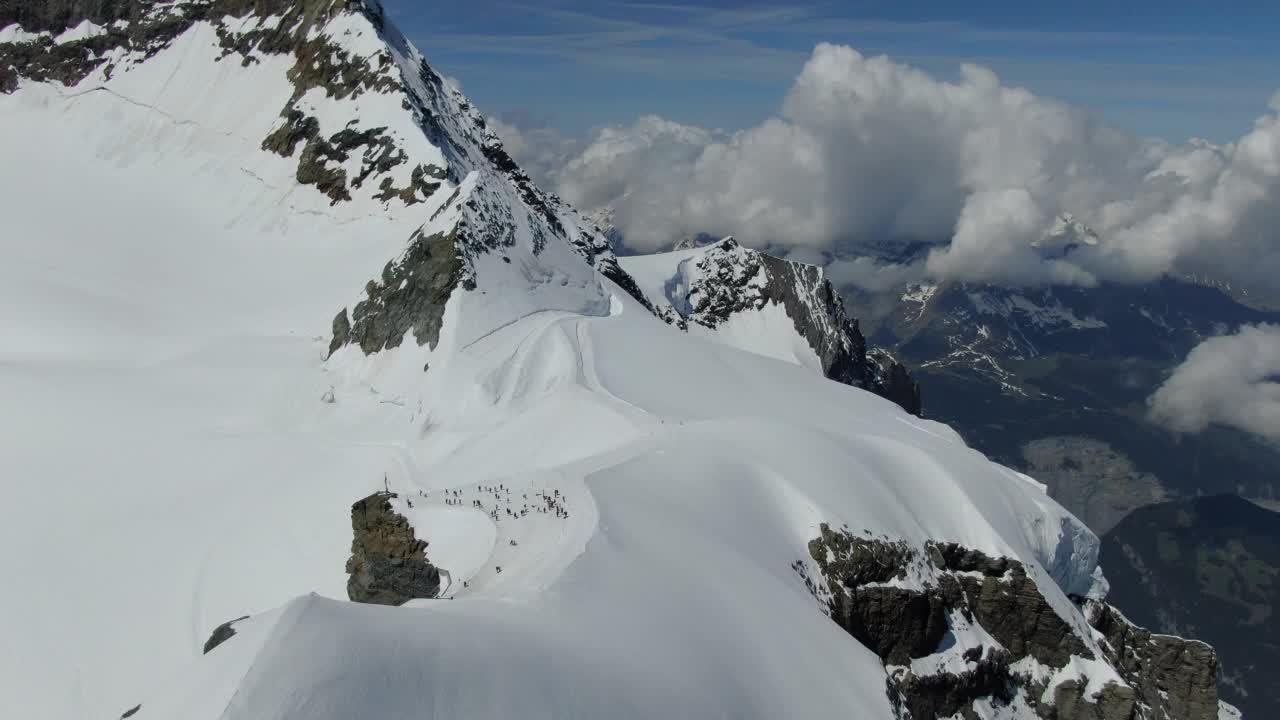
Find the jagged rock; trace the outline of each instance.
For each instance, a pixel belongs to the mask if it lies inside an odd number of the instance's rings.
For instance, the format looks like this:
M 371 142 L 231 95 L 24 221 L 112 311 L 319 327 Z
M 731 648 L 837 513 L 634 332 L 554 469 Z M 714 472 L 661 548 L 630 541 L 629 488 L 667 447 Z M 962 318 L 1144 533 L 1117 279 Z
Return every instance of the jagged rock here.
M 350 341 L 351 327 L 347 309 L 344 308 L 336 314 L 332 322 L 332 339 L 329 346 L 329 354 L 331 355 L 339 348 L 345 345 Z
M 955 543 L 929 542 L 926 547 L 927 555 L 937 568 L 958 572 L 979 572 L 988 577 L 1003 577 L 1009 568 L 1011 561 L 1004 557 L 993 558 L 981 552 L 969 549 Z
M 907 566 L 916 555 L 906 544 L 861 538 L 848 532 L 836 532 L 825 523 L 820 526 L 820 536 L 809 543 L 809 552 L 829 582 L 830 597 L 828 604 L 831 617 L 851 634 L 887 662 L 906 665 L 913 658 L 929 654 L 939 643 L 947 629 L 943 599 L 919 592 L 893 587 L 864 587 L 870 584 L 905 578 Z
M 974 709 L 975 700 L 990 706 L 1008 705 L 1018 692 L 1043 720 L 1211 720 L 1217 717 L 1216 656 L 1208 644 L 1155 634 L 1131 624 L 1112 608 L 1096 600 L 1083 601 L 1086 619 L 1105 638 L 1103 658 L 1126 683 L 1110 682 L 1091 695 L 1087 683 L 1070 677 L 1055 684 L 1050 702 L 1040 702 L 1048 683 L 1011 667 L 1027 658 L 1052 671 L 1065 668 L 1073 657 L 1089 659 L 1096 655 L 1068 622 L 1057 614 L 1019 561 L 994 556 L 953 543 L 929 542 L 919 551 L 901 542 L 860 537 L 824 524 L 808 549 L 823 576 L 814 581 L 797 565 L 811 591 L 825 605 L 832 620 L 881 657 L 888 669 L 888 695 L 901 718 L 980 717 Z M 982 627 L 1001 647 L 952 649 L 963 663 L 963 671 L 918 677 L 908 667 L 913 659 L 939 653 L 950 623 L 958 618 Z
M 203 654 L 207 654 L 212 650 L 235 635 L 234 624 L 248 618 L 248 614 L 223 623 L 215 628 L 206 642 L 203 647 Z
M 281 124 L 266 137 L 261 145 L 263 149 L 285 157 L 292 157 L 299 142 L 304 142 L 319 135 L 319 124 L 316 118 L 307 116 L 299 110 L 289 109 L 284 115 L 286 121 Z
M 923 408 L 921 389 L 905 365 L 886 349 L 882 347 L 874 347 L 866 350 L 865 356 L 866 360 L 867 388 L 894 402 L 912 414 L 921 416 Z
M 1046 720 L 1129 720 L 1135 717 L 1136 703 L 1134 689 L 1113 683 L 1107 683 L 1095 697 L 1086 697 L 1087 686 L 1074 678 L 1062 682 L 1054 689 L 1052 705 L 1038 705 L 1037 713 Z
M 349 598 L 355 602 L 390 605 L 400 605 L 412 598 L 435 598 L 440 588 L 440 571 L 426 559 L 425 550 L 427 543 L 415 537 L 413 529 L 405 518 L 394 511 L 389 501 L 397 495 L 387 492 L 378 492 L 352 504 L 353 552 L 345 567 L 350 576 L 347 586 Z
M 1096 601 L 1088 601 L 1085 614 L 1092 626 L 1104 635 L 1107 641 L 1107 659 L 1131 685 L 1139 689 L 1139 701 L 1151 709 L 1152 717 L 1160 717 L 1162 712 L 1169 717 L 1190 720 L 1213 720 L 1218 714 L 1217 674 L 1218 662 L 1213 648 L 1202 642 L 1165 635 L 1158 635 L 1132 624 L 1110 605 Z
M 1020 563 L 1011 560 L 1009 571 L 1004 577 L 987 576 L 980 580 L 971 576 L 959 575 L 941 579 L 943 586 L 955 581 L 962 588 L 966 608 L 988 632 L 1018 659 L 1029 656 L 1050 667 L 1063 667 L 1073 655 L 1091 659 L 1094 655 L 1046 600 Z
M 831 380 L 866 389 L 892 400 L 914 414 L 920 414 L 919 390 L 904 366 L 882 368 L 875 359 L 868 357 L 865 339 L 856 320 L 847 313 L 843 301 L 819 266 L 778 258 L 742 246 L 731 236 L 703 248 L 699 254 L 683 261 L 666 290 L 666 300 L 671 304 L 653 310 L 664 321 L 687 330 L 692 324 L 715 329 L 741 312 L 781 305 L 797 332 L 816 355 L 823 375 Z M 693 263 L 690 269 L 683 262 Z
M 996 650 L 983 657 L 973 659 L 974 667 L 957 674 L 945 673 L 919 677 L 907 669 L 887 679 L 889 696 L 896 711 L 913 719 L 942 718 L 960 715 L 967 719 L 978 717 L 972 713 L 973 700 L 984 697 L 1007 705 L 1013 698 L 1015 686 L 1010 677 L 1008 653 Z
M 890 364 L 886 373 L 882 376 L 880 394 L 899 405 L 913 415 L 920 415 L 922 411 L 921 389 L 919 385 L 901 363 L 895 361 Z
M 348 320 L 345 308 L 334 319 L 330 354 L 349 342 L 356 342 L 365 354 L 399 346 L 407 332 L 412 329 L 416 343 L 435 347 L 443 321 L 445 304 L 456 287 L 463 283 L 463 266 L 454 234 L 425 236 L 420 231 L 413 236 L 409 247 L 399 260 L 385 266 L 380 280 L 371 280 L 366 287 L 366 298 L 357 303 Z
M 843 587 L 854 588 L 867 584 L 886 582 L 894 578 L 905 579 L 907 566 L 915 558 L 915 553 L 905 542 L 892 543 L 880 540 L 863 538 L 846 531 L 834 531 L 827 523 L 821 523 L 820 536 L 809 542 L 809 550 L 811 555 L 828 578 L 837 578 Z
M 830 615 L 853 636 L 888 663 L 898 665 L 909 664 L 911 659 L 925 656 L 933 652 L 944 636 L 948 628 L 944 600 L 936 595 L 889 587 L 856 588 L 850 592 L 836 593 Z

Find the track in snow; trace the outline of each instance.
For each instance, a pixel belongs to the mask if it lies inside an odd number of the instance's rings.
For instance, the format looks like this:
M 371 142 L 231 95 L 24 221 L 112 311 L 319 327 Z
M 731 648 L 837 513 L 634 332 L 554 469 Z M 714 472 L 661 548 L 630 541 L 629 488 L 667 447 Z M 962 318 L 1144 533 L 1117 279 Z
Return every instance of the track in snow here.
M 606 390 L 595 369 L 589 324 L 605 319 L 552 311 L 532 313 L 470 342 L 461 352 L 479 360 L 475 379 L 486 388 L 490 403 L 499 407 L 543 401 L 559 393 L 586 393 L 599 405 L 624 418 L 630 430 L 624 437 L 610 438 L 580 456 L 567 458 L 551 469 L 532 468 L 500 475 L 471 478 L 450 477 L 452 484 L 442 487 L 430 482 L 429 471 L 416 465 L 402 445 L 395 454 L 398 473 L 390 485 L 400 494 L 395 509 L 409 519 L 419 538 L 428 542 L 427 557 L 449 574 L 441 598 L 527 598 L 550 586 L 586 547 L 597 528 L 597 510 L 586 481 L 594 471 L 617 464 L 651 447 L 655 439 L 672 430 L 664 421 Z

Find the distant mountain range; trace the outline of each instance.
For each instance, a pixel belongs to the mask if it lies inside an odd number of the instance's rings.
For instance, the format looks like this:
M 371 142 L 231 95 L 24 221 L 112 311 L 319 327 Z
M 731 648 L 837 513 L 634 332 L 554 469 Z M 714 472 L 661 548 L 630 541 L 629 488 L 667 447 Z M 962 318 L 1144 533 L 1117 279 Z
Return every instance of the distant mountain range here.
M 923 389 L 927 415 L 955 426 L 976 448 L 1047 483 L 1053 496 L 1102 534 L 1133 509 L 1165 499 L 1226 492 L 1265 499 L 1280 496 L 1276 471 L 1280 450 L 1275 445 L 1232 429 L 1214 427 L 1198 435 L 1177 435 L 1148 420 L 1146 400 L 1200 341 L 1247 323 L 1280 322 L 1280 314 L 1245 305 L 1218 287 L 1171 279 L 1134 286 L 1108 284 L 1093 288 L 1014 289 L 961 283 L 915 284 L 896 289 L 887 297 L 846 291 L 854 312 L 875 306 L 891 308 L 888 313 L 861 312 L 870 344 L 889 348 L 914 372 Z

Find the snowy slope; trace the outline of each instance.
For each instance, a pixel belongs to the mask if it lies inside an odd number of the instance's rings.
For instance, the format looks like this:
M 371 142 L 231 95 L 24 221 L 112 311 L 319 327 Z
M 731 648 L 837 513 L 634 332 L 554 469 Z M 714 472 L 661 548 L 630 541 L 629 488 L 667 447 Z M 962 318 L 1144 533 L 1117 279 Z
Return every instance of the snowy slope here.
M 565 717 L 893 717 L 882 660 L 830 621 L 796 566 L 823 523 L 923 546 L 933 540 L 1021 560 L 1055 614 L 1094 656 L 1101 642 L 1071 599 L 1093 588 L 1098 540 L 1027 478 L 986 461 L 947 427 L 908 415 L 887 399 L 818 377 L 797 347 L 789 358 L 687 334 L 659 320 L 591 225 L 527 181 L 463 97 L 443 82 L 367 2 L 258 3 L 259 14 L 225 16 L 229 3 L 155 5 L 156 17 L 87 17 L 57 28 L 43 15 L 0 29 L 8 59 L 35 57 L 0 96 L 1 321 L 7 332 L 0 354 L 0 435 L 6 463 L 0 497 L 12 512 L 0 528 L 15 583 L 0 595 L 0 615 L 11 619 L 0 661 L 0 717 L 114 717 L 140 703 L 136 718 Z M 351 540 L 349 506 L 385 482 L 448 578 L 444 598 L 393 608 L 346 603 L 344 564 Z M 451 244 L 444 300 L 438 326 L 403 314 L 430 264 L 416 254 L 432 237 Z M 568 513 L 515 516 L 444 503 L 445 490 L 507 510 L 552 494 Z M 201 644 L 217 624 L 247 614 L 234 637 L 202 657 Z M 1103 662 L 1086 666 L 1092 685 L 1121 679 Z M 332 337 L 338 309 L 352 324 L 346 343 Z M 430 333 L 380 334 L 403 320 Z M 317 78 L 303 72 L 332 60 L 333 73 Z

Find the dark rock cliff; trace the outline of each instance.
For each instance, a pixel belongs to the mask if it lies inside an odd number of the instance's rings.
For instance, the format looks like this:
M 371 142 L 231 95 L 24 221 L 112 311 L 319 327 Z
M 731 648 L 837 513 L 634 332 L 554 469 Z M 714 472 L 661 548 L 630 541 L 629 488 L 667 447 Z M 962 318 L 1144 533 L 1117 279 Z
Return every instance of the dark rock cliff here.
M 1020 561 L 988 555 L 953 543 L 928 543 L 921 549 L 890 540 L 856 536 L 846 529 L 835 530 L 824 524 L 808 549 L 821 577 L 808 578 L 805 562 L 794 565 L 835 623 L 882 658 L 887 670 L 887 692 L 900 718 L 978 717 L 979 709 L 1004 707 L 1023 702 L 1045 720 L 1210 720 L 1218 715 L 1217 658 L 1208 644 L 1153 634 L 1128 622 L 1111 607 L 1097 600 L 1079 600 L 1083 616 L 1103 638 L 1101 659 L 1046 599 Z M 1124 682 L 1107 681 L 1094 692 L 1085 679 L 1070 676 L 1069 664 L 1073 659 L 1106 661 Z M 957 631 L 963 625 L 979 627 L 995 644 L 964 646 Z M 913 659 L 947 659 L 936 672 L 913 671 Z M 1051 681 L 1060 670 L 1068 675 Z
M 412 330 L 417 344 L 435 346 L 442 326 L 445 305 L 454 290 L 463 280 L 463 264 L 454 234 L 425 236 L 419 231 L 413 237 L 408 248 L 399 260 L 387 263 L 380 278 L 367 283 L 364 298 L 357 303 L 349 318 L 345 307 L 333 320 L 330 353 L 349 343 L 356 343 L 366 355 L 399 346 L 408 331 Z
M 215 628 L 203 646 L 203 654 L 207 654 L 220 645 L 236 635 L 235 624 L 248 618 L 250 616 L 245 615 L 223 623 Z
M 1190 720 L 1212 720 L 1218 716 L 1217 693 L 1217 676 L 1218 662 L 1214 649 L 1205 643 L 1172 636 L 1155 634 L 1130 622 L 1114 608 L 1104 603 L 1087 601 L 1086 614 L 1092 627 L 1102 633 L 1107 642 L 1105 646 L 1108 661 L 1127 679 L 1138 678 L 1132 684 L 1138 692 L 1138 701 L 1149 707 L 1152 717 L 1166 716 Z
M 440 588 L 440 571 L 428 561 L 425 552 L 428 543 L 416 538 L 407 520 L 395 512 L 389 500 L 397 496 L 392 493 L 377 492 L 353 504 L 351 513 L 353 534 L 351 555 L 345 567 L 350 577 L 347 586 L 349 598 L 355 602 L 389 605 L 400 605 L 411 599 L 436 597 Z

